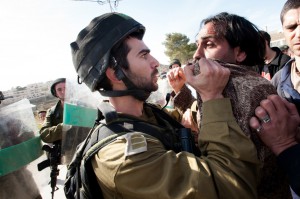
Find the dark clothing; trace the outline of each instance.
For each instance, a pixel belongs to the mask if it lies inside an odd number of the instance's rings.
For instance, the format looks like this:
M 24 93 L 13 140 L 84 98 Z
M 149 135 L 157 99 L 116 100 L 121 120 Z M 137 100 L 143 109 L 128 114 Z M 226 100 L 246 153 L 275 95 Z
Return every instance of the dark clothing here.
M 277 73 L 290 59 L 291 58 L 287 55 L 281 52 L 281 50 L 277 47 L 272 47 L 271 49 L 275 51 L 276 51 L 276 55 L 274 59 L 269 63 L 260 68 L 260 72 L 262 76 L 270 80 L 271 79 L 272 79 L 276 72 Z M 267 78 L 267 77 L 269 74 L 270 78 Z
M 196 99 L 194 98 L 190 89 L 184 84 L 180 91 L 180 94 L 175 94 L 174 90 L 173 92 L 172 90 L 171 95 L 173 103 L 176 103 L 176 106 L 174 107 L 180 114 L 184 114 L 185 111 L 192 106 L 192 105 Z
M 291 187 L 296 194 L 300 195 L 300 169 L 299 171 L 300 165 L 300 143 L 294 146 L 289 148 L 280 154 L 277 158 L 278 162 L 280 166 L 286 173 L 288 177 Z M 294 89 L 293 84 L 291 80 L 291 68 L 292 64 L 296 59 L 291 59 L 277 74 L 272 78 L 271 83 L 276 87 L 278 95 L 286 99 L 290 102 L 295 104 L 299 114 L 300 112 L 300 95 L 298 91 Z
M 246 136 L 251 138 L 256 147 L 258 157 L 263 165 L 260 170 L 261 174 L 258 187 L 258 198 L 262 199 L 271 198 L 287 199 L 292 197 L 291 196 L 289 184 L 284 173 L 276 163 L 276 157 L 269 148 L 264 145 L 257 136 L 257 132 L 249 127 L 249 119 L 253 116 L 256 108 L 263 99 L 272 94 L 276 94 L 276 90 L 267 79 L 261 77 L 248 67 L 240 65 L 221 63 L 225 67 L 229 68 L 231 72 L 229 81 L 223 92 L 224 97 L 228 97 L 231 101 L 232 105 L 232 109 L 236 119 L 241 129 L 242 129 Z M 202 129 L 202 101 L 200 95 L 197 100 L 198 106 L 198 110 L 194 111 L 194 108 L 191 108 L 192 114 L 197 116 L 196 120 L 199 128 Z M 191 104 L 191 102 L 184 100 L 179 101 L 179 96 L 176 96 L 174 103 L 175 107 L 181 107 L 185 108 L 184 104 Z M 184 95 L 181 99 L 185 98 L 188 99 L 188 92 L 181 92 L 183 89 L 176 95 Z M 199 133 L 198 139 L 201 140 L 201 133 Z M 200 149 L 204 148 L 199 143 Z M 197 70 L 195 74 L 200 74 Z
M 298 110 L 298 113 L 300 113 L 300 95 L 297 90 L 295 90 L 293 85 L 291 81 L 291 66 L 294 60 L 295 59 L 291 59 L 290 61 L 286 63 L 285 67 L 280 70 L 272 79 L 271 82 L 275 87 L 277 90 L 278 95 L 286 99 L 290 102 L 295 104 Z
M 287 149 L 278 155 L 277 159 L 280 166 L 286 173 L 288 177 L 291 187 L 296 194 L 300 196 L 300 154 L 300 144 L 295 145 Z
M 42 140 L 47 143 L 52 143 L 58 140 L 61 140 L 62 138 L 62 130 L 63 124 L 62 126 L 63 120 L 63 108 L 61 104 L 61 101 L 59 101 L 56 105 L 49 109 L 48 109 L 46 117 L 42 127 L 40 131 L 41 137 Z

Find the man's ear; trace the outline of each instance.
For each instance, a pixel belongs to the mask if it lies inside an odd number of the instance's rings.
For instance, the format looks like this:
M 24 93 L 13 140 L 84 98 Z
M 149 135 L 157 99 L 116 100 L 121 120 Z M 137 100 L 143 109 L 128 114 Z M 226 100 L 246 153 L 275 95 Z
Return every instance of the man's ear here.
M 243 50 L 242 52 L 239 46 L 234 48 L 236 62 L 239 63 L 243 62 L 246 58 L 247 56 L 247 55 Z
M 107 68 L 106 73 L 107 78 L 111 81 L 114 82 L 119 81 L 117 82 L 122 81 L 118 79 L 115 74 L 115 70 L 114 70 L 111 68 Z

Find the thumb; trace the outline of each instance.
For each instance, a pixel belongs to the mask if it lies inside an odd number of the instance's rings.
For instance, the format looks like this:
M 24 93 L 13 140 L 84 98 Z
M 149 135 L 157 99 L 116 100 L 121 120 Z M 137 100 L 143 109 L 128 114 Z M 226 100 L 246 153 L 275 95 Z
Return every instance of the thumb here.
M 183 68 L 184 70 L 184 72 L 186 79 L 187 82 L 190 83 L 193 81 L 194 73 L 193 74 L 194 66 L 195 65 L 187 65 Z

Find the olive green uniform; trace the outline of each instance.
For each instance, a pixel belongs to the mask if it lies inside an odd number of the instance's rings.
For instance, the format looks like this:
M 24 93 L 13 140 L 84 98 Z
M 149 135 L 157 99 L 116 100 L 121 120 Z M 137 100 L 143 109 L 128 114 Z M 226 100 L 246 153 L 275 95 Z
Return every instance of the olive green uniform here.
M 42 127 L 40 131 L 40 136 L 42 140 L 43 141 L 47 143 L 52 143 L 54 142 L 62 139 L 63 121 L 63 108 L 61 104 L 61 101 L 58 101 L 58 103 L 56 105 L 49 109 L 47 111 L 46 117 Z
M 201 144 L 206 146 L 201 157 L 195 157 L 193 154 L 185 152 L 176 153 L 172 151 L 167 151 L 159 140 L 141 132 L 126 134 L 122 136 L 96 153 L 92 161 L 92 165 L 105 198 L 140 199 L 159 199 L 214 198 L 222 198 L 231 199 L 235 198 L 252 199 L 257 198 L 257 181 L 259 174 L 260 165 L 253 142 L 248 138 L 244 134 L 236 122 L 231 109 L 230 99 L 218 99 L 203 103 L 203 123 L 201 129 Z M 144 110 L 142 118 L 150 122 L 155 122 L 155 118 L 152 117 L 148 110 Z

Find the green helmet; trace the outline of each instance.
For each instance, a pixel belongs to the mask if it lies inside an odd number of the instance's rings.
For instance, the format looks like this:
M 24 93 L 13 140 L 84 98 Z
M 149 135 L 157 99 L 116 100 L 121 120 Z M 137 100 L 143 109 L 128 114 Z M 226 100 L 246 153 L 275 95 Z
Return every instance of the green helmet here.
M 59 78 L 55 80 L 52 82 L 52 84 L 50 88 L 51 94 L 55 97 L 57 97 L 55 89 L 55 86 L 59 83 L 66 82 L 66 78 Z
M 169 64 L 169 69 L 173 68 L 172 67 L 172 65 L 176 64 L 180 65 L 178 66 L 181 67 L 181 62 L 177 59 L 173 59 L 170 65 Z
M 130 17 L 124 14 L 118 13 L 107 13 L 93 19 L 88 26 L 81 31 L 80 32 L 75 42 L 71 43 L 72 54 L 73 62 L 74 66 L 79 78 L 92 90 L 90 91 L 95 91 L 98 86 L 105 77 L 105 72 L 109 64 L 110 52 L 114 45 L 126 38 L 129 35 L 134 32 L 137 32 L 141 34 L 141 39 L 143 36 L 145 31 L 145 27 L 141 24 Z

